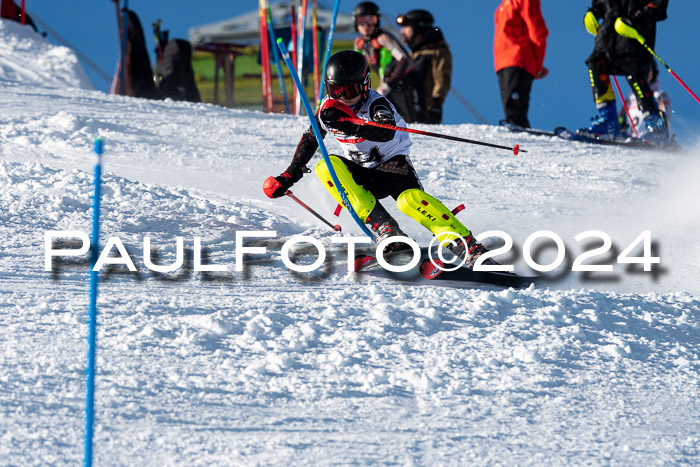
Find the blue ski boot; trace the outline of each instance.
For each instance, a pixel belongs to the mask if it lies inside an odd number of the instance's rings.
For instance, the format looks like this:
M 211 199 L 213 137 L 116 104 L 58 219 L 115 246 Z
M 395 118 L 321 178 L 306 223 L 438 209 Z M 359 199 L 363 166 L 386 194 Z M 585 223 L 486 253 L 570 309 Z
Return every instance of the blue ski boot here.
M 616 107 L 616 103 L 615 99 L 605 102 L 604 106 L 598 109 L 598 115 L 597 115 L 591 119 L 591 125 L 587 128 L 580 128 L 577 133 L 581 134 L 601 136 L 609 138 L 618 138 L 621 134 L 621 130 Z
M 654 144 L 662 145 L 669 142 L 669 127 L 665 115 L 662 111 L 657 111 L 659 112 L 648 113 L 644 115 L 642 132 L 641 130 L 639 137 Z

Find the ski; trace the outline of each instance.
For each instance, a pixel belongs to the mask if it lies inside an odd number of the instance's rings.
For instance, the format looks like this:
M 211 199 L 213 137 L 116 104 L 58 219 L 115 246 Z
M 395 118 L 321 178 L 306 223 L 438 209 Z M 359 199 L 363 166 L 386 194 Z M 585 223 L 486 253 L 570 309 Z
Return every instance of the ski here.
M 466 267 L 462 267 L 452 271 L 444 270 L 429 259 L 421 262 L 420 271 L 422 277 L 431 281 L 445 281 L 468 282 L 478 283 L 506 287 L 520 288 L 527 287 L 537 281 L 537 277 L 522 276 L 515 274 L 503 272 L 489 271 L 475 271 Z
M 522 132 L 535 135 L 544 136 L 548 136 L 552 137 L 557 135 L 554 131 L 539 130 L 541 129 L 526 128 L 516 125 L 504 119 L 499 121 L 500 125 L 513 132 Z
M 681 146 L 676 141 L 672 137 L 667 144 L 657 144 L 644 140 L 632 137 L 621 139 L 608 138 L 601 136 L 584 134 L 571 131 L 564 127 L 559 127 L 555 129 L 556 135 L 564 140 L 575 141 L 597 144 L 622 147 L 657 150 L 674 151 L 680 150 Z
M 421 247 L 421 259 L 416 267 L 406 272 L 399 273 L 386 270 L 379 264 L 374 256 L 362 254 L 356 256 L 354 262 L 354 272 L 361 274 L 420 284 L 450 285 L 450 283 L 458 283 L 462 284 L 469 283 L 494 286 L 519 288 L 526 287 L 536 282 L 539 278 L 502 272 L 482 271 L 477 271 L 464 267 L 453 270 L 444 270 L 440 261 L 430 259 L 427 247 Z M 408 263 L 414 255 L 411 249 L 388 253 L 384 255 L 384 259 L 391 264 L 396 265 Z

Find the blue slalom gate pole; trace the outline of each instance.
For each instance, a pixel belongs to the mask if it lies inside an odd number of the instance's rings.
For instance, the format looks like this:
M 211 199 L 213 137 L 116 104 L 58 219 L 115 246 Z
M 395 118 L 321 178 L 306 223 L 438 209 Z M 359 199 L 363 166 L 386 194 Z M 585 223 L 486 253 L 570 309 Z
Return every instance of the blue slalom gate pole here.
M 99 224 L 101 189 L 101 161 L 103 150 L 103 142 L 100 138 L 94 141 L 94 152 L 96 156 L 94 182 L 93 218 L 91 244 L 89 316 L 88 349 L 86 375 L 86 418 L 84 452 L 84 466 L 92 467 L 92 445 L 94 410 L 94 388 L 96 344 L 96 328 L 98 276 L 98 272 L 93 270 L 98 258 L 99 246 Z
M 327 63 L 331 53 L 333 37 L 339 9 L 340 0 L 335 0 L 335 3 L 333 12 L 332 21 L 329 29 L 329 33 L 326 50 L 324 58 L 324 63 L 322 71 L 321 82 L 319 90 L 319 100 L 316 106 L 320 106 L 320 103 L 323 98 L 323 95 L 325 83 L 325 74 Z
M 344 189 L 342 186 L 332 165 L 319 128 L 315 120 L 315 116 L 300 80 L 295 70 L 288 52 L 284 46 L 281 38 L 277 38 L 277 45 L 291 74 L 298 91 L 298 95 L 300 96 L 319 146 L 323 158 L 326 164 L 332 179 L 344 205 L 362 231 L 373 240 L 374 236 L 359 218 L 348 199 Z
M 125 70 L 126 60 L 126 47 L 127 43 L 128 21 L 128 0 L 124 0 L 123 14 L 122 27 L 122 44 L 121 54 L 122 52 L 121 61 L 120 77 L 119 86 L 119 95 L 123 95 L 124 87 Z
M 279 54 L 277 50 L 274 45 L 275 43 L 275 39 L 270 10 L 269 6 L 267 6 L 266 11 L 266 16 L 268 33 L 270 40 L 271 47 L 274 52 L 274 58 L 275 62 L 281 91 L 283 98 L 285 109 L 285 111 L 288 115 L 290 112 L 287 97 L 285 85 L 279 58 Z

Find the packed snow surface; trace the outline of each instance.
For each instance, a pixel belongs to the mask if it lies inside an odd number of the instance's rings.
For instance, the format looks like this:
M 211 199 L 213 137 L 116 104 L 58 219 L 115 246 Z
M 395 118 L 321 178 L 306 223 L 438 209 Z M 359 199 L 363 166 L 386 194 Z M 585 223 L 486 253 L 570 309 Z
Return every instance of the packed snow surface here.
M 460 218 L 476 233 L 500 229 L 513 237 L 515 249 L 499 258 L 523 273 L 532 273 L 523 259 L 523 244 L 532 233 L 547 229 L 563 239 L 568 256 L 547 282 L 519 290 L 465 284 L 461 287 L 421 286 L 346 273 L 344 248 L 330 242 L 335 235 L 363 236 L 348 214 L 333 218 L 334 202 L 311 173 L 296 185 L 293 193 L 345 229 L 337 235 L 289 199 L 269 200 L 260 189 L 264 179 L 286 169 L 307 119 L 225 109 L 208 105 L 122 98 L 10 75 L 4 51 L 0 77 L 0 442 L 0 465 L 73 464 L 82 462 L 88 293 L 88 256 L 55 259 L 51 273 L 44 270 L 45 232 L 59 230 L 91 231 L 93 167 L 92 140 L 99 135 L 105 142 L 101 243 L 117 236 L 136 265 L 136 273 L 117 265 L 103 268 L 99 291 L 94 453 L 96 465 L 262 465 L 389 464 L 412 465 L 641 465 L 697 464 L 700 460 L 700 339 L 699 150 L 691 140 L 681 154 L 619 149 L 513 134 L 491 125 L 459 125 L 418 128 L 509 145 L 519 144 L 530 152 L 519 154 L 413 135 L 412 160 L 426 190 L 452 207 L 465 202 Z M 281 245 L 298 234 L 318 238 L 335 260 L 316 273 L 292 273 L 281 261 Z M 573 237 L 594 229 L 611 236 L 613 249 L 584 263 L 614 264 L 614 272 L 584 274 L 570 271 L 577 256 L 603 244 L 599 238 L 577 242 Z M 650 272 L 616 263 L 617 256 L 644 231 L 651 231 L 653 255 L 662 259 Z M 154 273 L 145 266 L 143 242 L 148 237 L 161 265 L 176 262 L 176 237 L 184 237 L 185 265 L 171 273 Z M 246 240 L 245 247 L 265 246 L 267 251 L 244 256 L 244 271 L 236 271 L 237 231 L 275 231 L 275 238 Z M 385 204 L 411 236 L 426 244 L 431 237 L 386 199 Z M 218 272 L 193 271 L 194 237 L 200 237 L 205 263 L 228 268 Z M 553 243 L 544 241 L 538 261 L 544 265 L 555 259 Z M 300 264 L 314 261 L 315 248 L 296 248 Z M 6 21 L 1 23 L 2 47 L 12 40 Z M 58 247 L 79 247 L 78 239 L 66 239 Z M 37 43 L 26 53 L 46 56 Z M 63 85 L 79 85 L 67 72 Z M 329 151 L 339 150 L 328 138 Z
M 11 21 L 0 19 L 0 82 L 15 81 L 26 83 L 35 83 L 45 86 L 67 88 L 73 88 L 92 89 L 89 79 L 80 64 L 74 51 L 70 48 L 54 46 L 30 27 Z

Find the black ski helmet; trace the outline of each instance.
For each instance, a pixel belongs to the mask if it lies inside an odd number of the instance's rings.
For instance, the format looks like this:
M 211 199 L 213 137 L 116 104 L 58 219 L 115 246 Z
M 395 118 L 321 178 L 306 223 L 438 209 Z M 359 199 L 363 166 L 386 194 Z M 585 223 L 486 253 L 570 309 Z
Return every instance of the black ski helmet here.
M 365 16 L 372 15 L 377 17 L 377 27 L 381 26 L 380 25 L 380 11 L 378 5 L 373 2 L 367 1 L 358 4 L 353 11 L 353 23 L 356 33 L 358 30 L 357 19 L 361 16 Z
M 338 98 L 334 90 L 342 86 L 357 85 L 356 92 L 362 94 L 363 100 L 366 99 L 370 88 L 370 72 L 368 63 L 363 54 L 350 50 L 344 50 L 336 53 L 330 57 L 327 63 L 324 78 L 325 87 L 331 97 Z M 346 94 L 346 98 L 351 99 L 357 95 L 351 96 Z
M 417 34 L 424 31 L 432 28 L 435 20 L 431 13 L 426 10 L 420 9 L 416 9 L 410 11 L 403 15 L 399 15 L 396 21 L 399 26 L 411 26 Z

